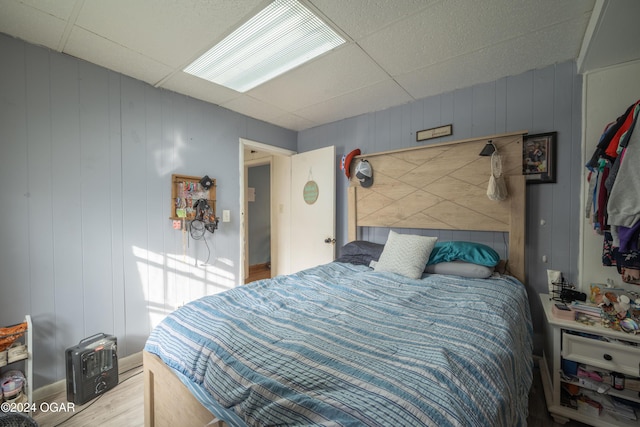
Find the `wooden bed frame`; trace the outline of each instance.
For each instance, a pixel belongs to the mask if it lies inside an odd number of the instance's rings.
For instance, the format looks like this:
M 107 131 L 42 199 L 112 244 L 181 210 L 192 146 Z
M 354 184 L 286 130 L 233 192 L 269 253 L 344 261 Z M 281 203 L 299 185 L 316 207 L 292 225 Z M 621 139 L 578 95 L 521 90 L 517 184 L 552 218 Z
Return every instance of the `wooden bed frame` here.
M 358 159 L 368 159 L 374 172 L 374 185 L 363 189 L 353 177 L 348 194 L 348 241 L 357 239 L 359 226 L 375 227 L 497 231 L 509 233 L 509 272 L 525 284 L 525 180 L 522 174 L 522 152 L 524 131 L 487 137 L 435 144 L 399 150 L 358 156 L 350 167 L 355 168 Z M 199 426 L 211 425 L 220 427 L 224 425 L 195 398 L 175 374 L 155 355 L 143 351 L 145 395 L 145 427 L 156 427 L 182 425 Z M 490 157 L 480 157 L 479 153 L 489 140 L 494 144 L 503 158 L 503 172 L 507 177 L 509 197 L 504 202 L 490 201 L 486 194 L 490 173 Z
M 159 357 L 143 350 L 144 382 L 144 407 L 145 427 L 206 426 L 221 427 L 225 424 L 220 421 L 193 396 L 188 389 L 168 366 L 163 363 Z

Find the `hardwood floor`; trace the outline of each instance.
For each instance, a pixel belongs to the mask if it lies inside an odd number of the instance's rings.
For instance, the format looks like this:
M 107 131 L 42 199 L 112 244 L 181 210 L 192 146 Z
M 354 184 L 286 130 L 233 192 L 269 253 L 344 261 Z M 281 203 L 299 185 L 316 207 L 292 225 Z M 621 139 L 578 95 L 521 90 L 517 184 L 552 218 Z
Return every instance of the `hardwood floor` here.
M 261 264 L 251 265 L 249 268 L 249 275 L 245 281 L 245 284 L 261 279 L 270 278 L 271 274 L 270 263 L 265 263 Z
M 90 426 L 139 427 L 144 425 L 143 402 L 144 400 L 142 366 L 134 366 L 121 373 L 118 386 L 84 405 L 77 406 L 73 412 L 37 412 L 34 417 L 41 427 L 85 427 Z M 534 379 L 529 398 L 529 415 L 527 422 L 529 427 L 559 427 L 563 425 L 555 423 L 547 411 L 539 369 L 535 366 L 534 371 Z M 43 401 L 49 404 L 56 403 L 66 403 L 66 390 Z M 585 427 L 587 425 L 574 421 L 564 424 L 564 427 Z
M 121 372 L 119 376 L 119 385 L 83 405 L 75 405 L 63 411 L 35 411 L 34 420 L 42 427 L 78 427 L 99 426 L 140 427 L 144 425 L 144 387 L 142 366 L 138 365 Z M 70 404 L 66 399 L 66 390 L 65 390 L 36 403 L 36 408 L 52 408 Z

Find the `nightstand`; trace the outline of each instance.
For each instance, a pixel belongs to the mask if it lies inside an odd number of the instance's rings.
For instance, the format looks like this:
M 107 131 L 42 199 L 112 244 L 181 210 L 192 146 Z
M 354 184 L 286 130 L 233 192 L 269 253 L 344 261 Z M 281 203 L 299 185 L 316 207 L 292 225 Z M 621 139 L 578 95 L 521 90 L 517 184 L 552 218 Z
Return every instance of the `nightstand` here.
M 572 380 L 562 375 L 562 359 L 574 365 L 589 366 L 606 374 L 622 374 L 628 378 L 630 385 L 640 378 L 640 336 L 613 330 L 601 326 L 599 322 L 592 327 L 575 321 L 559 319 L 552 314 L 552 307 L 554 303 L 548 294 L 540 294 L 540 298 L 545 314 L 544 323 L 545 343 L 543 359 L 541 363 L 541 373 L 547 407 L 556 422 L 564 423 L 572 419 L 589 425 L 606 427 L 613 426 L 640 426 L 640 409 L 637 420 L 628 419 L 619 412 L 603 410 L 599 415 L 597 409 L 581 404 L 577 410 L 564 404 L 561 400 L 563 384 L 573 383 L 582 392 L 592 386 Z M 631 385 L 621 391 L 610 387 L 610 381 L 605 381 L 605 387 L 609 389 L 603 394 L 625 399 L 640 405 L 640 390 L 631 389 Z M 599 392 L 585 391 L 586 394 Z

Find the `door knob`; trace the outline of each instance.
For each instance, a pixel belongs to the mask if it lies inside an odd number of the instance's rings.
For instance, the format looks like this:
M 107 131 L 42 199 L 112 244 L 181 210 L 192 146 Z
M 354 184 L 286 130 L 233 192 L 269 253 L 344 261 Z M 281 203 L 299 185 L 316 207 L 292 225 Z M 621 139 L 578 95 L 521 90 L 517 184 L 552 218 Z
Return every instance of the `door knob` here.
M 330 244 L 334 244 L 336 243 L 336 239 L 334 238 L 327 238 L 323 241 L 326 243 Z

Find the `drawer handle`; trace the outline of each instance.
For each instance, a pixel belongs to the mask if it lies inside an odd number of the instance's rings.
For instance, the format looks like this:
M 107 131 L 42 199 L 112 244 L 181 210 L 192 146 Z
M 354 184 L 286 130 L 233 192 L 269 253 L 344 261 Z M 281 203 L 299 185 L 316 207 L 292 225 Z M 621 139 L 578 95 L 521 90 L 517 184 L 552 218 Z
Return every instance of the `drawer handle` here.
M 603 357 L 605 360 L 610 361 L 613 359 L 611 355 L 607 354 L 604 354 Z

